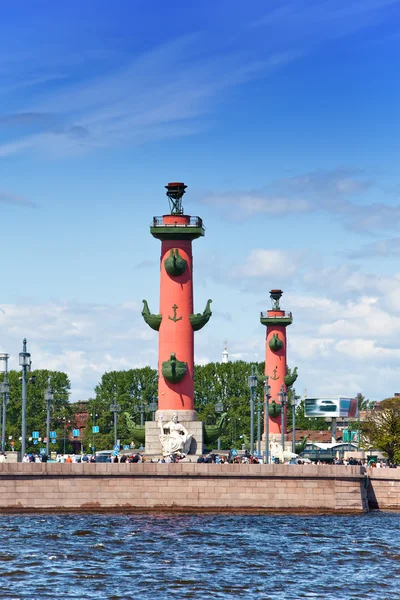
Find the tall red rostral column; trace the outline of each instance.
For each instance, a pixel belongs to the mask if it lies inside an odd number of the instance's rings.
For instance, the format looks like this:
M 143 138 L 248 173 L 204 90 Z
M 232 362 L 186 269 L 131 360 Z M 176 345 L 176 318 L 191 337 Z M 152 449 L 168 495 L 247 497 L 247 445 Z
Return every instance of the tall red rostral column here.
M 143 317 L 152 328 L 159 331 L 158 386 L 158 414 L 162 414 L 166 411 L 176 412 L 180 421 L 187 422 L 196 420 L 197 416 L 194 406 L 194 332 L 202 328 L 209 320 L 211 313 L 209 299 L 204 313 L 193 314 L 193 274 L 192 241 L 203 236 L 205 232 L 201 218 L 183 214 L 182 197 L 187 186 L 179 182 L 167 184 L 167 193 L 170 203 L 170 213 L 161 217 L 154 217 L 150 230 L 151 234 L 161 241 L 160 274 L 160 314 L 151 314 L 146 301 L 144 301 Z
M 287 386 L 285 380 L 287 373 L 287 341 L 286 328 L 293 322 L 292 313 L 283 311 L 280 307 L 279 301 L 283 293 L 281 290 L 271 290 L 270 295 L 272 303 L 272 309 L 261 313 L 260 322 L 267 327 L 266 336 L 266 344 L 265 373 L 268 377 L 268 382 L 270 386 L 268 425 L 269 437 L 281 435 L 281 404 L 279 394 L 283 385 L 286 392 Z M 284 426 L 284 431 L 286 431 L 286 407 L 285 405 Z

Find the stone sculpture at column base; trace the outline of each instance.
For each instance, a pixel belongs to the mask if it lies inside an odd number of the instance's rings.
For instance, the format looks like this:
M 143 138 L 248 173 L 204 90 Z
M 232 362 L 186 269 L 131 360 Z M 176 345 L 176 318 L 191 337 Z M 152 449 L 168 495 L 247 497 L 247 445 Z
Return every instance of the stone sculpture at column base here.
M 181 418 L 181 412 L 196 412 L 194 411 L 179 411 L 179 420 L 178 417 L 178 411 L 157 411 L 156 417 L 157 421 L 149 421 L 145 423 L 146 431 L 146 437 L 145 452 L 147 456 L 157 456 L 180 453 L 188 455 L 194 458 L 202 454 L 203 448 L 203 423 L 193 419 L 192 415 L 187 414 L 188 420 Z

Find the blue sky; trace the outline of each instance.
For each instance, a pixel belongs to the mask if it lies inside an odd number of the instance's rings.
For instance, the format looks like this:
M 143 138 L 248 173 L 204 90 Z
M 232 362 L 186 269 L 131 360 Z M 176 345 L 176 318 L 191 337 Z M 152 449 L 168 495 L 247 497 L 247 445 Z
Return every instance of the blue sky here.
M 23 336 L 27 336 L 35 367 L 66 369 L 72 381 L 72 400 L 88 398 L 105 370 L 157 364 L 157 334 L 147 329 L 140 317 L 142 297 L 157 311 L 159 243 L 148 234 L 151 218 L 168 210 L 163 186 L 170 180 L 183 180 L 188 186 L 184 204 L 187 213 L 202 216 L 207 229 L 206 238 L 194 242 L 196 310 L 201 311 L 209 297 L 213 299 L 213 317 L 206 329 L 196 334 L 195 358 L 199 364 L 220 359 L 225 338 L 232 358 L 263 360 L 265 330 L 259 323 L 259 311 L 269 309 L 269 289 L 283 287 L 283 307 L 294 312 L 294 322 L 289 331 L 289 363 L 299 367 L 298 391 L 313 394 L 363 394 L 375 400 L 399 391 L 400 275 L 399 84 L 399 0 L 262 2 L 206 1 L 201 3 L 149 1 L 26 2 L 16 0 L 0 6 L 0 31 L 3 42 L 0 54 L 0 208 L 3 251 L 0 308 L 0 350 L 12 354 L 11 367 L 15 367 Z

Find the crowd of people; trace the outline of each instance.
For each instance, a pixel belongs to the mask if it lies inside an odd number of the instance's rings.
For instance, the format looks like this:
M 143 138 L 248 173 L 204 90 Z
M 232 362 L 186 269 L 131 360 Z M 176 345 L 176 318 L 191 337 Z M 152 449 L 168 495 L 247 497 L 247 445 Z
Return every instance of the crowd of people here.
M 172 454 L 165 454 L 158 458 L 153 457 L 149 458 L 139 452 L 126 454 L 121 454 L 114 456 L 111 454 L 106 456 L 101 462 L 112 463 L 166 463 L 189 462 L 223 464 L 263 464 L 263 459 L 246 451 L 240 455 L 231 450 L 226 454 L 204 453 L 197 458 L 187 456 L 186 454 L 179 452 Z M 379 468 L 397 468 L 397 464 L 383 459 L 371 458 L 370 457 L 359 459 L 354 457 L 342 458 L 335 458 L 332 462 L 317 460 L 314 462 L 309 459 L 298 458 L 289 461 L 284 464 L 313 465 L 345 465 Z M 57 455 L 54 461 L 60 463 L 96 463 L 96 455 L 84 454 Z M 27 463 L 49 462 L 50 458 L 44 453 L 40 454 L 36 453 L 27 453 L 22 457 L 22 462 Z M 4 452 L 0 452 L 0 462 L 6 462 L 7 457 Z

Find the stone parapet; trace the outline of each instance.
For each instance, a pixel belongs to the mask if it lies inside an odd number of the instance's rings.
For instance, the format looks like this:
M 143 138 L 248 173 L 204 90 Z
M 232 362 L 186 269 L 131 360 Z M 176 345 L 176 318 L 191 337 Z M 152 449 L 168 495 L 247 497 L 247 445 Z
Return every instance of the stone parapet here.
M 173 463 L 116 464 L 112 463 L 93 464 L 25 463 L 12 464 L 2 463 L 0 467 L 0 511 L 74 510 L 78 511 L 107 510 L 143 511 L 175 510 L 206 511 L 245 510 L 260 512 L 319 512 L 362 513 L 368 509 L 364 469 L 359 467 L 286 465 L 276 465 Z
M 378 468 L 367 468 L 367 475 L 369 480 L 368 491 L 368 500 L 370 508 L 375 509 L 391 509 L 400 510 L 400 469 Z

